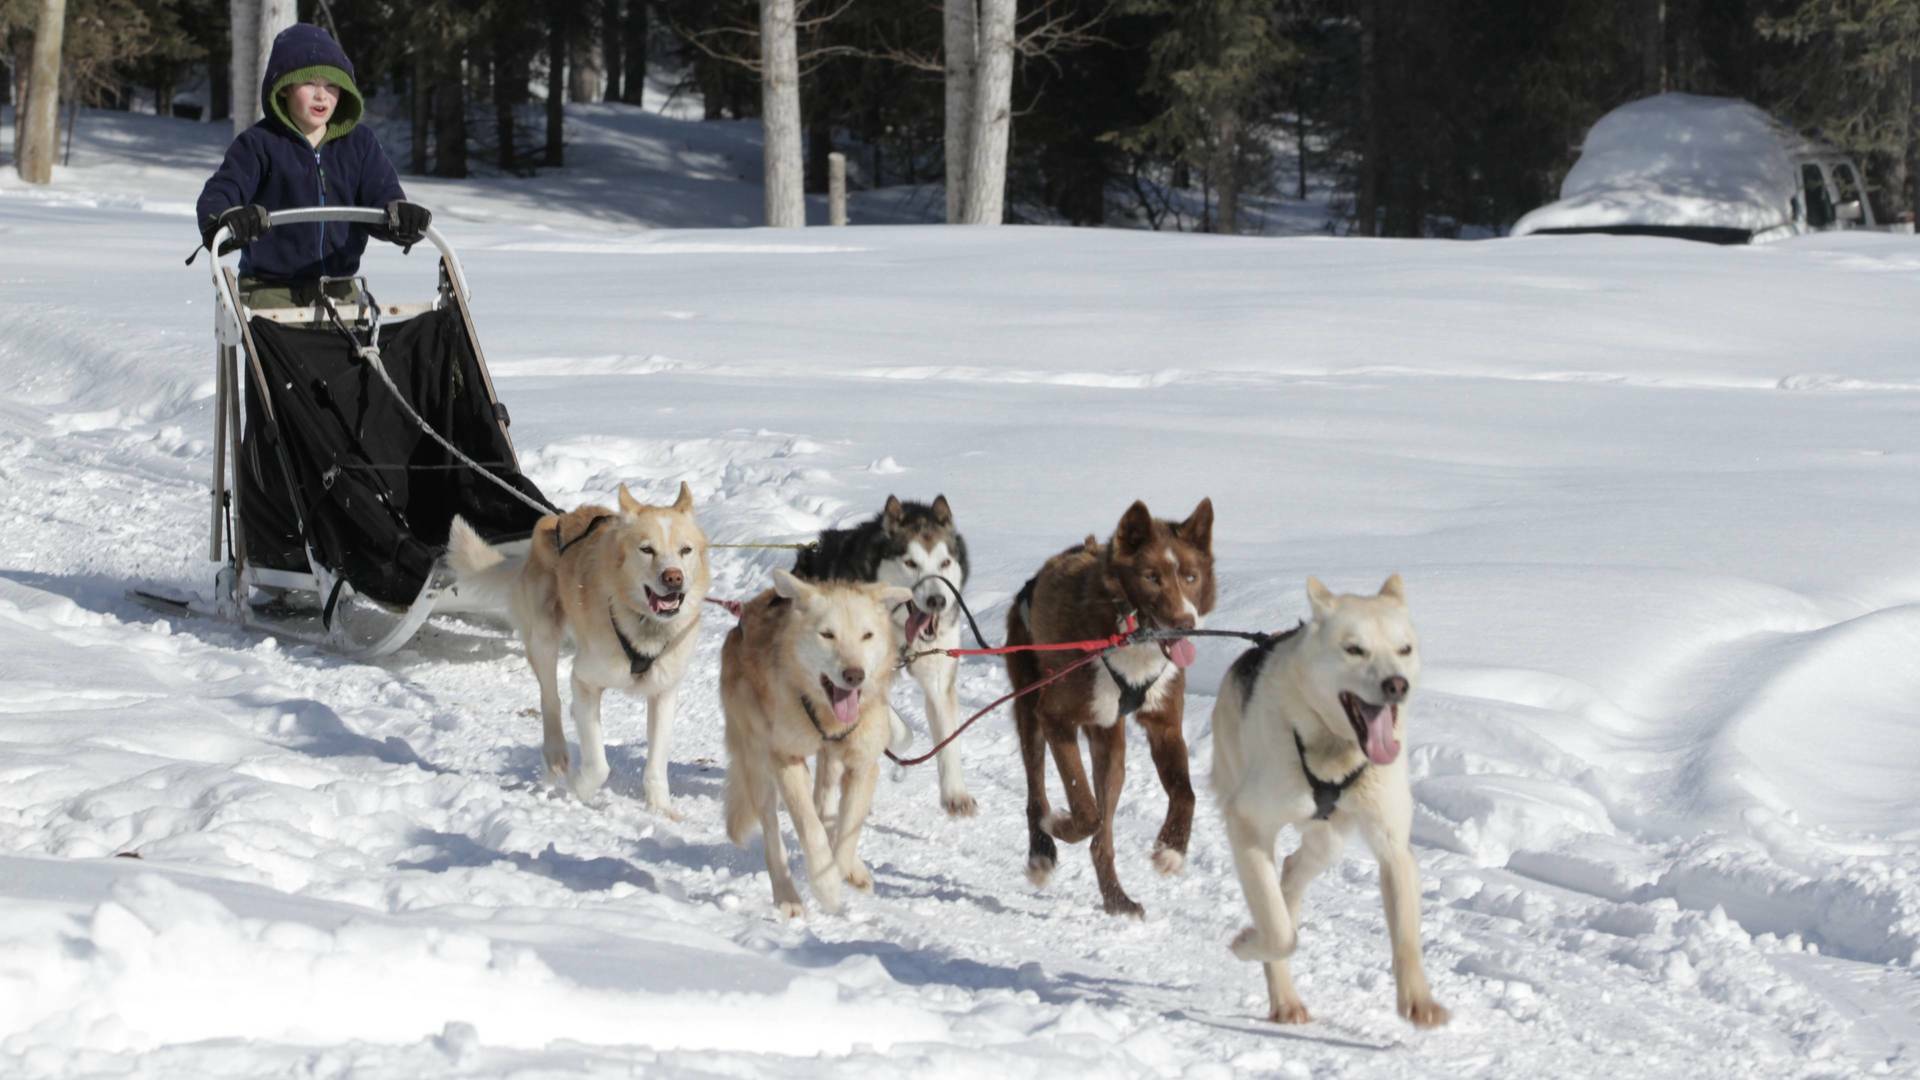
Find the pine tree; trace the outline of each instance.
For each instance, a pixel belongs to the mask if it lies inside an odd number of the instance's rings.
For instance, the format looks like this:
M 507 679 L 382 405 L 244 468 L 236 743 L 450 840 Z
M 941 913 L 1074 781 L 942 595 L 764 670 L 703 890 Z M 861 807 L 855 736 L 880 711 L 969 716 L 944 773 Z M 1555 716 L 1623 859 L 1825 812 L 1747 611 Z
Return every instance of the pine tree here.
M 1920 216 L 1920 0 L 1803 0 L 1788 15 L 1760 20 L 1762 34 L 1798 45 L 1796 57 L 1779 71 L 1776 109 L 1851 150 L 1869 155 L 1869 171 L 1890 176 L 1892 189 L 1903 194 L 1904 210 L 1910 221 Z

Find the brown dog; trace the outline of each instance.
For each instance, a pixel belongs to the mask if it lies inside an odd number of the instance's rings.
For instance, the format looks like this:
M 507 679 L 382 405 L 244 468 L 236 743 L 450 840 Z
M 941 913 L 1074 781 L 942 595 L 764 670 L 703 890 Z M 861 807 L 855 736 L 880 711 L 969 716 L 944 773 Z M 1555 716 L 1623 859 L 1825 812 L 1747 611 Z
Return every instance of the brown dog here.
M 1092 837 L 1091 853 L 1107 913 L 1142 916 L 1145 910 L 1124 893 L 1115 872 L 1112 831 L 1115 807 L 1123 786 L 1126 748 L 1124 717 L 1132 715 L 1141 725 L 1170 803 L 1154 849 L 1153 864 L 1163 873 L 1177 873 L 1184 865 L 1194 805 L 1183 731 L 1184 670 L 1195 658 L 1190 639 L 1133 645 L 1118 649 L 1013 703 L 1028 785 L 1029 878 L 1043 885 L 1057 863 L 1056 839 L 1072 844 Z M 1017 596 L 1008 616 L 1008 645 L 1099 639 L 1116 632 L 1130 613 L 1147 629 L 1194 629 L 1216 603 L 1211 542 L 1213 508 L 1204 498 L 1185 521 L 1174 523 L 1153 518 L 1144 503 L 1136 501 L 1124 514 L 1112 538 L 1103 546 L 1094 537 L 1049 559 Z M 1011 683 L 1017 692 L 1072 664 L 1080 654 L 1068 652 L 1009 653 L 1006 662 Z M 1050 747 L 1065 791 L 1070 812 L 1058 815 L 1049 808 L 1043 754 Z M 1077 741 L 1084 729 L 1092 762 L 1091 784 L 1083 768 Z

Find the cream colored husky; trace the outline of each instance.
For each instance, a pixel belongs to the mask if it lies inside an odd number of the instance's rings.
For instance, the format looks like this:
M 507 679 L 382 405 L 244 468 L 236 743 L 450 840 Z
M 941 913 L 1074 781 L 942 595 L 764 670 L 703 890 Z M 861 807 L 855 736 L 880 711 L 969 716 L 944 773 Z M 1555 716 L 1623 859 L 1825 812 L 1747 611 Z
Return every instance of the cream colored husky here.
M 805 907 L 787 866 L 776 810 L 783 800 L 803 855 L 815 900 L 829 914 L 841 910 L 841 881 L 865 892 L 872 888 L 872 875 L 856 853 L 859 833 L 872 804 L 880 757 L 890 737 L 888 694 L 899 644 L 889 609 L 910 599 L 908 588 L 839 582 L 810 584 L 781 569 L 773 571 L 775 586 L 749 602 L 724 644 L 719 668 L 728 762 L 725 785 L 727 835 L 742 847 L 758 828 L 762 833 L 775 904 L 786 917 L 800 917 Z M 821 809 L 837 785 L 840 789 L 831 844 Z M 817 775 L 810 780 L 807 761 L 818 756 Z
M 1434 1001 L 1422 967 L 1416 866 L 1410 848 L 1412 801 L 1403 746 L 1407 698 L 1420 671 L 1417 639 L 1408 615 L 1401 578 L 1396 573 L 1371 597 L 1333 594 L 1316 579 L 1306 582 L 1312 618 L 1297 630 L 1245 653 L 1232 665 L 1220 688 L 1213 714 L 1213 783 L 1252 920 L 1230 945 L 1239 959 L 1264 962 L 1273 1021 L 1296 1024 L 1311 1019 L 1291 979 L 1287 958 L 1294 952 L 1304 890 L 1339 854 L 1346 836 L 1357 833 L 1378 859 L 1400 1015 L 1422 1028 L 1446 1024 L 1450 1013 Z M 1302 844 L 1277 874 L 1274 857 L 1277 834 L 1288 824 L 1301 830 Z
M 549 780 L 587 799 L 603 785 L 610 773 L 603 746 L 600 708 L 603 692 L 612 688 L 646 696 L 648 704 L 648 749 L 642 784 L 648 807 L 671 815 L 667 767 L 677 691 L 694 650 L 702 605 L 710 585 L 707 538 L 694 518 L 692 492 L 683 482 L 672 506 L 643 506 L 621 484 L 617 510 L 591 505 L 538 521 L 525 558 L 506 559 L 456 516 L 449 535 L 449 559 L 459 591 L 507 610 L 525 645 L 527 657 L 539 683 L 544 757 Z M 569 778 L 569 753 L 560 718 L 558 663 L 562 641 L 571 639 L 576 649 L 571 670 L 571 711 L 580 750 L 579 770 Z

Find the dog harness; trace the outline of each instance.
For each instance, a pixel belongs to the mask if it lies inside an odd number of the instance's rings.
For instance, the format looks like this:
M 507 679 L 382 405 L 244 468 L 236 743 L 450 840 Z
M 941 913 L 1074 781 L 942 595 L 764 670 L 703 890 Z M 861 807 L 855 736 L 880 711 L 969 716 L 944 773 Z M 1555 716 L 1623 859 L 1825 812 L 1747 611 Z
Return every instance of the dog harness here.
M 627 637 L 618 625 L 617 619 L 610 608 L 609 612 L 610 622 L 617 639 L 630 662 L 630 671 L 633 678 L 638 679 L 646 675 L 657 660 L 678 645 L 697 625 L 697 620 L 690 621 L 688 626 L 675 635 L 659 653 L 651 654 L 642 653 Z
M 1102 653 L 1101 662 L 1115 683 L 1120 695 L 1118 711 L 1120 718 L 1124 719 L 1140 709 L 1152 687 L 1165 673 L 1165 667 L 1144 683 L 1135 684 L 1124 678 Z
M 1334 811 L 1338 800 L 1347 788 L 1357 781 L 1366 768 L 1365 761 L 1338 782 L 1330 782 L 1317 777 L 1308 765 L 1303 741 L 1296 729 L 1294 736 L 1303 771 L 1312 788 L 1316 809 L 1313 820 L 1327 820 Z
M 829 742 L 838 742 L 844 740 L 859 726 L 857 723 L 848 727 L 837 735 L 829 734 L 820 722 L 810 700 L 806 695 L 801 694 L 800 701 L 809 720 L 823 739 Z

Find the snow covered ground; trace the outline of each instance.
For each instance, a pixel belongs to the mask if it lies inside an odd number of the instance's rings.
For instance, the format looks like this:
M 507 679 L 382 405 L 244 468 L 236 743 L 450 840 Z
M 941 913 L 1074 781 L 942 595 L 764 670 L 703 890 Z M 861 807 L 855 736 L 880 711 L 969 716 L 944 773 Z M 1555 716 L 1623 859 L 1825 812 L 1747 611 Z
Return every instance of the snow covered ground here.
M 863 850 L 878 886 L 841 917 L 778 918 L 758 850 L 729 846 L 720 825 L 721 739 L 714 685 L 724 614 L 704 625 L 670 770 L 680 821 L 642 809 L 643 707 L 609 696 L 614 781 L 590 806 L 541 787 L 534 686 L 511 640 L 483 623 L 447 624 L 380 666 L 157 616 L 124 600 L 128 587 L 205 588 L 211 313 L 203 265 L 186 270 L 192 199 L 225 139 L 216 127 L 90 113 L 74 161 L 45 192 L 0 178 L 0 1076 L 898 1076 L 1697 1077 L 1920 1075 L 1920 561 L 1920 367 L 1920 247 L 1911 237 L 1835 235 L 1732 250 L 1645 238 L 1565 237 L 1475 243 L 1240 239 L 1043 229 L 732 230 L 758 215 L 746 128 L 680 125 L 593 106 L 574 112 L 578 167 L 534 182 L 408 183 L 464 254 L 487 352 L 530 474 L 561 504 L 692 484 L 714 538 L 794 538 L 874 512 L 887 494 L 949 497 L 976 558 L 970 597 L 989 628 L 1043 557 L 1092 531 L 1104 535 L 1136 496 L 1170 517 L 1210 494 L 1218 510 L 1220 628 L 1279 628 L 1303 614 L 1306 575 L 1355 591 L 1402 571 L 1428 659 L 1410 727 L 1428 971 L 1453 1025 L 1418 1034 L 1395 1017 L 1376 870 L 1357 852 L 1314 885 L 1296 969 L 1315 1024 L 1269 1026 L 1260 975 L 1225 950 L 1246 913 L 1206 794 L 1185 874 L 1162 879 L 1147 861 L 1163 798 L 1138 752 L 1117 826 L 1121 876 L 1149 918 L 1119 923 L 1100 913 L 1085 853 L 1068 848 L 1048 889 L 1026 883 L 1022 777 L 1006 717 L 983 719 L 961 744 L 978 818 L 945 818 L 930 767 L 883 781 Z M 1207 770 L 1210 693 L 1235 650 L 1203 643 L 1188 714 L 1196 775 Z M 429 262 L 380 249 L 367 267 L 385 299 L 427 292 Z M 719 555 L 716 594 L 748 596 L 779 557 Z M 1005 677 L 988 663 L 967 666 L 962 703 L 991 701 Z

